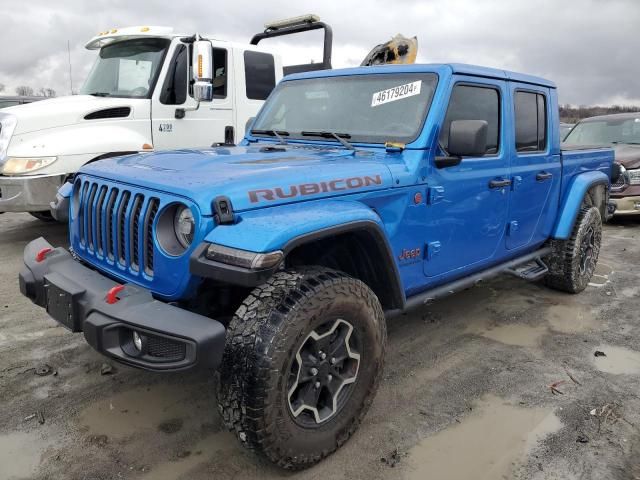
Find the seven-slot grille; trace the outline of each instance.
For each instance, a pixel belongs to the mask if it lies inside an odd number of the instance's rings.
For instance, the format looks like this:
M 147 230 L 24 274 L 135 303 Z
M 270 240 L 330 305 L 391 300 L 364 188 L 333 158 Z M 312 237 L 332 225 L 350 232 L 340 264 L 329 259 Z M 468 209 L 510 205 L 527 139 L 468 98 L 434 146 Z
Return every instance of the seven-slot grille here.
M 149 197 L 141 193 L 133 192 L 125 188 L 104 185 L 93 181 L 79 179 L 76 183 L 79 206 L 77 222 L 80 245 L 87 253 L 128 268 L 133 274 L 143 272 L 149 276 L 153 276 L 154 245 L 153 234 L 153 225 L 160 206 L 160 199 L 153 197 Z

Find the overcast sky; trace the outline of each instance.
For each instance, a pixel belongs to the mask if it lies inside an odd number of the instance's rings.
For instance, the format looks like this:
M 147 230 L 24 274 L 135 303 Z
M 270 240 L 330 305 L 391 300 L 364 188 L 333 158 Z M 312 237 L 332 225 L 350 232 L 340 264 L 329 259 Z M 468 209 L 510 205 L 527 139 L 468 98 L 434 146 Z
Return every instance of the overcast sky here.
M 0 59 L 0 84 L 6 84 L 5 94 L 13 94 L 17 85 L 54 88 L 59 94 L 69 94 L 69 76 L 66 41 L 70 41 L 74 91 L 81 85 L 96 55 L 83 49 L 86 41 L 99 32 L 110 28 L 137 25 L 156 25 L 171 26 L 183 33 L 210 33 L 221 39 L 248 42 L 252 35 L 262 29 L 265 21 L 308 13 L 316 13 L 334 28 L 334 67 L 358 65 L 373 46 L 386 41 L 399 32 L 406 36 L 417 35 L 419 42 L 418 62 L 464 62 L 520 71 L 544 76 L 558 83 L 560 102 L 579 105 L 640 104 L 640 0 L 399 0 L 393 1 L 359 0 L 289 1 L 208 0 L 153 1 L 133 0 L 1 0 Z M 313 33 L 293 42 L 270 45 L 284 55 L 285 63 L 320 59 L 319 37 Z

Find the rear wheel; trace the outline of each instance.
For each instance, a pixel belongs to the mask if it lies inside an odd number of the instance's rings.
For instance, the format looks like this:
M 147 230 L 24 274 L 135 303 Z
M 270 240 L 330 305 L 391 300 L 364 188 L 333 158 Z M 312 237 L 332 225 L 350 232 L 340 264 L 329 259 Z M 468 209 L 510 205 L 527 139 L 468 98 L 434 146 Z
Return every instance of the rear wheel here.
M 218 391 L 219 408 L 227 427 L 234 431 L 244 445 L 259 452 L 282 467 L 294 470 L 311 466 L 337 449 L 352 435 L 371 404 L 381 376 L 386 338 L 386 327 L 382 309 L 376 296 L 365 284 L 340 272 L 324 268 L 313 267 L 276 273 L 266 284 L 255 289 L 238 310 L 229 326 Z
M 40 211 L 36 212 L 29 212 L 33 217 L 37 218 L 37 219 L 47 223 L 51 223 L 56 222 L 52 215 L 49 211 Z
M 576 221 L 571 237 L 566 240 L 553 240 L 551 246 L 553 250 L 551 255 L 545 259 L 550 270 L 545 279 L 547 285 L 556 289 L 572 293 L 578 293 L 584 290 L 590 281 L 595 270 L 600 250 L 602 234 L 602 220 L 598 208 L 591 206 L 583 206 Z

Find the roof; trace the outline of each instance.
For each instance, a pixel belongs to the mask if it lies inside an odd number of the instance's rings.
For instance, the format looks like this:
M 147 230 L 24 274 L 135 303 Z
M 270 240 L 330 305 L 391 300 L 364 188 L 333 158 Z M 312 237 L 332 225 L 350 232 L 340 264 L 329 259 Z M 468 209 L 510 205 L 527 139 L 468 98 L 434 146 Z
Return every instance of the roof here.
M 493 68 L 464 64 L 451 63 L 447 64 L 421 64 L 399 65 L 386 65 L 359 67 L 342 69 L 316 71 L 290 75 L 286 77 L 286 80 L 292 80 L 308 78 L 385 73 L 411 73 L 430 72 L 441 73 L 447 72 L 503 80 L 509 80 L 543 86 L 551 88 L 556 88 L 555 83 L 540 77 Z
M 615 114 L 603 115 L 586 118 L 580 121 L 581 123 L 585 122 L 609 120 L 621 120 L 636 119 L 640 119 L 640 111 L 636 112 L 624 113 Z

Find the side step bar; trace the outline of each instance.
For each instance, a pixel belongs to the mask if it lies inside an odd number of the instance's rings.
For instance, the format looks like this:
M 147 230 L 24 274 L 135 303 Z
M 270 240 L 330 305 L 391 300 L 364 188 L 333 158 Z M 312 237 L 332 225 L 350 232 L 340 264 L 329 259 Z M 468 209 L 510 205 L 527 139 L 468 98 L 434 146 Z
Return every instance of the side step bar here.
M 458 292 L 469 288 L 497 275 L 505 273 L 509 273 L 528 280 L 534 280 L 543 276 L 548 270 L 541 258 L 551 253 L 551 247 L 545 247 L 529 254 L 503 263 L 477 273 L 431 289 L 408 298 L 403 309 L 389 310 L 385 312 L 386 316 L 390 318 L 425 305 L 435 300 Z M 544 266 L 544 272 L 541 273 L 542 266 Z M 526 272 L 532 272 L 528 277 Z

